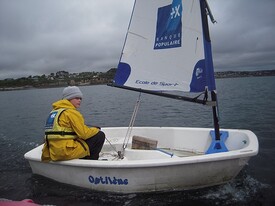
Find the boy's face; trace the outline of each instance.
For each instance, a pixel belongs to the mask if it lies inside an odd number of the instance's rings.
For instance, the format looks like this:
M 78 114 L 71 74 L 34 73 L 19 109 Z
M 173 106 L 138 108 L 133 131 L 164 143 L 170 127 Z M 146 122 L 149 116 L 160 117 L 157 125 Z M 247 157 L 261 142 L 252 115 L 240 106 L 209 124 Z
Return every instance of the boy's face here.
M 69 100 L 74 106 L 75 108 L 79 108 L 81 104 L 82 98 L 76 97 L 76 98 Z

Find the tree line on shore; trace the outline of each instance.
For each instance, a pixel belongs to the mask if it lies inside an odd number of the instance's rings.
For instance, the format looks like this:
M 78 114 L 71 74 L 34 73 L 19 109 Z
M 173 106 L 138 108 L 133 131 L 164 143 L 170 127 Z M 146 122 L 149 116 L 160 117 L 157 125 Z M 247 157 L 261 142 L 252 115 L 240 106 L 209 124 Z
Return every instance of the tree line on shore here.
M 87 85 L 106 84 L 112 82 L 116 72 L 116 68 L 112 68 L 105 72 L 97 72 L 91 71 L 93 72 L 70 73 L 66 71 L 60 71 L 46 75 L 44 74 L 40 76 L 33 76 L 23 77 L 15 79 L 10 78 L 2 80 L 0 80 L 0 91 L 11 90 L 15 89 L 38 88 L 55 87 L 73 85 L 81 86 L 83 85 Z M 263 76 L 275 76 L 275 70 L 260 70 L 256 71 L 231 71 L 215 72 L 215 78 L 233 78 L 240 77 Z
M 32 87 L 36 88 L 53 87 L 73 85 L 80 85 L 78 86 L 84 85 L 103 84 L 111 82 L 114 77 L 116 69 L 112 68 L 106 72 L 97 72 L 91 71 L 93 72 L 70 73 L 66 71 L 59 71 L 55 73 L 52 73 L 48 75 L 42 74 L 44 75 L 38 76 L 39 75 L 33 76 L 23 77 L 15 79 L 11 78 L 3 79 L 5 80 L 0 80 L 0 87 L 3 90 L 10 88 L 32 88 Z

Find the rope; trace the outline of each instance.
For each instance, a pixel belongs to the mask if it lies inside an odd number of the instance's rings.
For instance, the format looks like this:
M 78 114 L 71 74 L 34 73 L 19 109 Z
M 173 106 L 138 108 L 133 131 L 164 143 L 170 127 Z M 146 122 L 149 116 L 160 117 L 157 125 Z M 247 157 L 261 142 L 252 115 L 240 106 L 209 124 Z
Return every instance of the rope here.
M 140 104 L 141 95 L 141 91 L 138 97 L 137 102 L 134 109 L 131 119 L 129 124 L 128 129 L 126 133 L 126 136 L 125 136 L 122 148 L 122 151 L 117 151 L 115 147 L 112 144 L 107 137 L 105 138 L 112 148 L 118 155 L 119 160 L 120 159 L 123 159 L 124 155 L 124 152 L 128 144 L 131 134 L 136 117 Z
M 140 92 L 134 109 L 129 125 L 127 130 L 123 144 L 121 153 L 119 153 L 119 155 L 121 159 L 123 158 L 125 149 L 126 149 L 129 142 L 129 141 L 131 134 L 134 124 L 134 123 L 136 119 L 136 117 L 140 104 L 141 100 L 140 102 L 141 96 L 141 92 Z
M 194 101 L 198 99 L 198 98 L 204 94 L 203 100 L 204 104 L 203 102 L 204 105 L 207 101 L 208 99 L 208 91 L 206 88 L 205 91 L 201 93 L 197 96 L 193 98 Z
M 118 152 L 114 146 L 113 144 L 112 146 L 112 144 L 108 139 L 106 136 L 105 138 L 115 152 L 118 153 Z

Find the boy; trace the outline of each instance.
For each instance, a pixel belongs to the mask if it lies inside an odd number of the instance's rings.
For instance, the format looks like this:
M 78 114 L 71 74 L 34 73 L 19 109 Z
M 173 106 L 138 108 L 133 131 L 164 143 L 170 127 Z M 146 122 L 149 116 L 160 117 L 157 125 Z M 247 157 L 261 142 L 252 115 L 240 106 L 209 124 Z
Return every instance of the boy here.
M 97 127 L 89 127 L 85 125 L 84 119 L 80 112 L 76 109 L 80 107 L 83 95 L 79 88 L 75 86 L 67 86 L 63 91 L 63 96 L 62 100 L 57 101 L 52 104 L 53 108 L 47 120 L 45 128 L 45 143 L 42 152 L 42 161 L 54 161 L 67 160 L 79 158 L 98 160 L 100 152 L 104 143 L 105 139 L 105 134 Z

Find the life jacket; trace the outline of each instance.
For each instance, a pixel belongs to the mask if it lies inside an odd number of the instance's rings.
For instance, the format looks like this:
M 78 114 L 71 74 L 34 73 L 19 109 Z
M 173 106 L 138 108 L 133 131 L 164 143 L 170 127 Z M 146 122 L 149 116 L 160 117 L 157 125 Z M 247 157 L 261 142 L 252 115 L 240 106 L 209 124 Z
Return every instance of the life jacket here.
M 45 143 L 43 147 L 41 157 L 42 161 L 54 161 L 67 160 L 86 157 L 90 155 L 89 147 L 85 141 L 77 136 L 77 135 L 71 128 L 67 128 L 59 125 L 59 119 L 63 111 L 71 110 L 67 108 L 60 108 L 62 109 L 52 110 L 47 119 L 45 127 Z
M 49 139 L 50 140 L 60 140 L 77 139 L 78 137 L 74 131 L 70 128 L 62 127 L 59 125 L 59 119 L 60 115 L 67 109 L 62 108 L 64 109 L 52 110 L 47 119 L 45 127 L 45 139 L 48 144 Z

